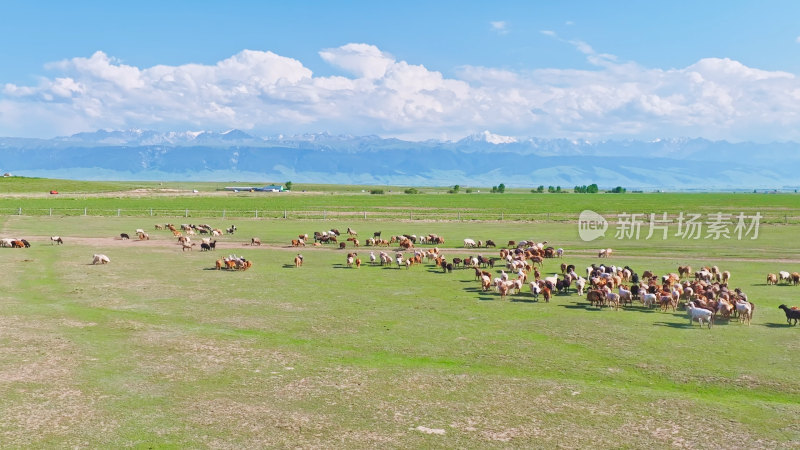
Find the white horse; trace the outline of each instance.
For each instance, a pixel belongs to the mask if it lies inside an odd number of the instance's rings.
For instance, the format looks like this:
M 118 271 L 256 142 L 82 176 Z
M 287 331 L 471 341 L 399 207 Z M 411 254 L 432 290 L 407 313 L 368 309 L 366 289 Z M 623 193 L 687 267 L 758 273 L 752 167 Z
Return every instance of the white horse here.
M 94 254 L 92 264 L 94 265 L 99 263 L 101 264 L 105 264 L 110 262 L 110 258 L 103 254 Z

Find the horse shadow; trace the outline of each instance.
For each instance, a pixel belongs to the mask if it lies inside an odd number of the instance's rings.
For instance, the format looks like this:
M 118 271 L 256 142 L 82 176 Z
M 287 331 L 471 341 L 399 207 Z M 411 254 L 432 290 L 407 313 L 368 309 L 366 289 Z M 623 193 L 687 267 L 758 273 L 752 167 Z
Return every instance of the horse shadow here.
M 683 323 L 671 322 L 655 322 L 654 321 L 653 326 L 662 326 L 666 327 L 675 328 L 686 329 L 691 327 L 692 326 L 684 322 Z
M 601 311 L 602 309 L 603 308 L 593 306 L 590 304 L 585 304 L 575 303 L 573 304 L 562 304 L 558 306 L 560 306 L 567 309 L 581 309 L 589 311 Z
M 786 323 L 765 323 L 760 325 L 770 328 L 788 328 L 796 326 L 797 325 L 793 325 Z
M 622 307 L 622 308 L 629 311 L 634 311 L 642 313 L 651 314 L 661 311 L 659 309 L 646 307 L 642 305 L 629 305 Z

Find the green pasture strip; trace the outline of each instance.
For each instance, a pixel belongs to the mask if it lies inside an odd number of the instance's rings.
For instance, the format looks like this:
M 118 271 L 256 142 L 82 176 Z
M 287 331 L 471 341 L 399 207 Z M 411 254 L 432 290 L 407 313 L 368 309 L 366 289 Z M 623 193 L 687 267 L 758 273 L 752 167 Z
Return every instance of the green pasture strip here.
M 128 216 L 148 216 L 170 218 L 270 218 L 354 220 L 361 219 L 428 220 L 575 221 L 582 210 L 592 210 L 604 215 L 611 221 L 617 221 L 619 213 L 643 214 L 637 218 L 649 224 L 651 212 L 658 220 L 665 212 L 673 222 L 680 213 L 701 215 L 706 221 L 709 214 L 761 214 L 763 223 L 800 223 L 800 204 L 795 194 L 744 194 L 740 193 L 700 194 L 674 193 L 632 194 L 565 194 L 561 195 L 521 194 L 428 194 L 408 195 L 330 194 L 289 192 L 281 193 L 226 193 L 207 195 L 201 193 L 192 195 L 168 196 L 131 196 L 121 192 L 119 196 L 101 196 L 62 195 L 45 197 L 0 197 L 0 214 L 71 216 L 75 215 Z
M 0 180 L 0 194 L 40 193 L 45 194 L 51 191 L 56 191 L 60 193 L 94 193 L 127 191 L 132 189 L 149 188 L 156 187 L 159 183 L 145 182 L 114 182 L 82 181 L 74 180 L 20 177 L 2 177 Z
M 777 257 L 796 259 L 796 225 L 767 227 L 755 241 L 579 241 L 575 225 L 494 223 L 351 223 L 363 238 L 374 233 L 433 232 L 446 237 L 445 256 L 497 255 L 497 249 L 460 249 L 463 237 L 502 239 L 539 238 L 567 250 L 564 260 L 546 260 L 543 273 L 558 272 L 561 261 L 579 266 L 603 262 L 666 273 L 676 271 L 678 264 L 714 264 L 732 272 L 731 286 L 742 287 L 757 306 L 752 326 L 721 320 L 711 330 L 690 325 L 685 314 L 631 307 L 620 311 L 591 308 L 578 295 L 555 296 L 550 303 L 533 302 L 529 293 L 503 300 L 494 292 L 481 292 L 471 269 L 446 274 L 428 264 L 409 268 L 369 266 L 345 268 L 345 252 L 326 248 L 253 248 L 245 244 L 251 235 L 282 246 L 298 233 L 347 224 L 334 221 L 252 220 L 237 222 L 238 233 L 220 238 L 217 252 L 181 252 L 170 233 L 153 230 L 149 220 L 130 217 L 21 217 L 0 218 L 3 236 L 33 236 L 31 249 L 0 248 L 2 353 L 0 390 L 1 432 L 9 447 L 287 447 L 482 447 L 619 446 L 665 448 L 677 445 L 790 448 L 799 438 L 800 391 L 796 383 L 796 327 L 788 327 L 778 304 L 796 304 L 800 286 L 765 286 L 764 277 L 770 271 L 799 269 L 800 264 L 774 262 Z M 108 237 L 145 226 L 158 245 L 113 241 L 71 242 L 70 238 Z M 215 259 L 233 253 L 247 257 L 254 267 L 244 273 L 212 270 Z M 607 260 L 597 259 L 593 249 L 614 246 L 615 254 Z M 89 266 L 93 253 L 106 253 L 111 264 Z M 304 267 L 295 269 L 291 260 L 298 251 L 306 257 Z M 48 235 L 64 235 L 65 245 L 50 245 Z M 416 429 L 420 426 L 445 432 L 433 435 Z M 358 255 L 367 262 L 370 249 L 361 247 Z M 722 436 L 712 418 L 724 422 Z

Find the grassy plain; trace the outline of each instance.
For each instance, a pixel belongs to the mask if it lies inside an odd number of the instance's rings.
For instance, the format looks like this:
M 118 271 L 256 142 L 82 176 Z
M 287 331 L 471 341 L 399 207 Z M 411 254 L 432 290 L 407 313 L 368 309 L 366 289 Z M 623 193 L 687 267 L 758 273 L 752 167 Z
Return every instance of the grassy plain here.
M 800 271 L 796 225 L 763 224 L 757 240 L 660 239 L 580 241 L 575 223 L 487 221 L 255 220 L 207 221 L 221 228 L 236 223 L 238 234 L 220 237 L 217 253 L 181 252 L 169 233 L 152 230 L 150 242 L 120 241 L 117 235 L 165 221 L 148 217 L 33 217 L 1 216 L 0 236 L 31 239 L 31 249 L 0 249 L 0 433 L 4 447 L 184 447 L 243 448 L 284 447 L 408 448 L 499 447 L 795 448 L 800 441 L 797 339 L 800 327 L 788 327 L 778 304 L 799 304 L 800 286 L 765 286 L 765 273 L 781 270 Z M 445 237 L 448 258 L 477 253 L 459 248 L 463 237 L 501 241 L 534 238 L 567 249 L 564 261 L 582 267 L 597 261 L 596 248 L 614 247 L 611 263 L 662 273 L 675 271 L 678 264 L 717 265 L 732 272 L 732 285 L 743 288 L 757 306 L 752 326 L 720 320 L 711 330 L 689 325 L 685 314 L 631 307 L 621 311 L 592 309 L 578 295 L 556 296 L 550 303 L 534 302 L 528 293 L 502 301 L 497 294 L 481 292 L 470 269 L 444 274 L 430 266 L 402 269 L 367 265 L 359 269 L 346 269 L 342 250 L 304 248 L 305 266 L 297 270 L 290 264 L 297 250 L 285 245 L 299 233 L 349 226 L 359 231 L 362 239 L 381 229 L 383 235 L 436 233 Z M 614 200 L 607 211 L 738 207 L 776 207 L 797 215 L 793 196 L 649 194 L 589 197 Z M 365 202 L 420 201 L 431 206 L 454 195 L 324 195 L 315 202 L 363 207 Z M 247 272 L 210 271 L 215 259 L 231 253 L 247 256 L 255 265 Z M 536 208 L 581 210 L 582 195 L 537 196 Z M 204 201 L 214 208 L 229 207 L 235 197 L 204 196 L 172 199 L 187 208 Z M 505 196 L 464 196 L 472 207 L 504 208 Z M 110 265 L 89 266 L 93 252 L 110 255 Z M 64 235 L 64 246 L 50 245 L 48 235 Z M 260 248 L 244 245 L 255 235 L 266 244 Z M 545 271 L 554 272 L 559 261 L 546 261 Z M 120 194 L 121 202 L 141 200 Z M 358 252 L 366 260 L 368 248 Z
M 21 210 L 26 215 L 110 215 L 135 216 L 150 215 L 167 218 L 190 217 L 235 218 L 258 217 L 304 219 L 334 218 L 338 215 L 352 219 L 365 216 L 374 219 L 474 220 L 573 221 L 581 211 L 589 209 L 605 215 L 622 213 L 667 214 L 674 216 L 683 211 L 705 215 L 719 212 L 727 214 L 762 214 L 762 222 L 781 223 L 800 223 L 800 198 L 797 194 L 719 193 L 536 194 L 518 191 L 498 194 L 483 192 L 448 194 L 444 188 L 424 188 L 421 194 L 404 194 L 402 187 L 386 187 L 386 195 L 369 195 L 364 187 L 346 186 L 341 192 L 328 185 L 295 185 L 294 191 L 282 193 L 234 192 L 219 191 L 224 186 L 236 183 L 108 183 L 70 182 L 59 191 L 60 195 L 48 195 L 46 186 L 59 186 L 60 180 L 0 178 L 0 214 L 13 214 Z

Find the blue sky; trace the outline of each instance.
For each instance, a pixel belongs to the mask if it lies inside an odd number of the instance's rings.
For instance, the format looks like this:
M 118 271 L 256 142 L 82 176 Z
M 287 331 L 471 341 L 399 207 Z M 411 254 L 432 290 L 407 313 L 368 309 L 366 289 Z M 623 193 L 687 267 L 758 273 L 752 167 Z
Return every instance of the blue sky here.
M 374 134 L 412 139 L 456 139 L 485 130 L 503 136 L 531 136 L 597 140 L 678 137 L 766 141 L 800 141 L 800 1 L 557 2 L 553 1 L 487 2 L 201 2 L 10 2 L 3 2 L 0 27 L 0 136 L 48 137 L 98 129 L 217 130 L 239 128 L 259 136 L 326 131 L 335 134 Z

